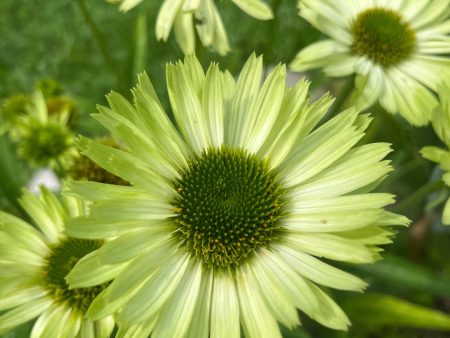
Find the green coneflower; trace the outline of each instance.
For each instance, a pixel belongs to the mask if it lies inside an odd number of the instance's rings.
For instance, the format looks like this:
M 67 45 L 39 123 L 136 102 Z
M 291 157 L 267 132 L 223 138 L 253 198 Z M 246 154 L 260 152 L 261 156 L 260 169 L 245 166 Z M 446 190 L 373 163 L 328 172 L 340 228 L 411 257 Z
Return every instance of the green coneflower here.
M 356 89 L 352 97 L 352 101 L 358 109 L 366 109 L 377 101 L 390 113 L 399 113 L 413 125 L 426 125 L 431 118 L 432 111 L 438 104 L 430 90 L 435 91 L 441 80 L 439 75 L 442 70 L 450 68 L 450 59 L 444 55 L 450 53 L 449 30 L 448 20 L 450 15 L 449 1 L 433 0 L 418 1 L 414 0 L 384 0 L 374 1 L 370 0 L 350 1 L 318 0 L 301 0 L 299 3 L 300 15 L 316 28 L 330 37 L 309 46 L 298 53 L 290 68 L 295 71 L 302 71 L 315 68 L 322 68 L 326 75 L 333 77 L 341 77 L 356 73 L 355 85 Z
M 64 96 L 54 96 L 46 99 L 47 108 L 49 116 L 58 116 L 65 112 L 69 115 L 68 122 L 67 120 L 67 125 L 71 130 L 77 127 L 79 120 L 79 112 L 76 104 L 73 100 L 68 97 Z
M 0 134 L 6 132 L 10 133 L 12 138 L 17 138 L 17 124 L 20 119 L 20 117 L 25 115 L 26 113 L 27 106 L 31 104 L 31 98 L 27 95 L 22 94 L 18 94 L 11 97 L 6 100 L 0 108 L 0 113 L 1 119 L 3 123 L 0 127 Z
M 438 88 L 438 92 L 441 105 L 434 110 L 432 117 L 432 125 L 437 135 L 450 150 L 450 72 L 446 71 L 442 76 L 443 82 Z M 450 186 L 450 151 L 434 146 L 426 146 L 420 150 L 423 157 L 433 162 L 440 164 L 440 168 L 445 172 L 442 177 L 442 179 L 447 186 Z M 443 224 L 450 225 L 450 198 L 445 205 L 442 220 Z
M 73 157 L 77 155 L 77 151 L 73 145 L 74 138 L 69 129 L 66 127 L 69 116 L 69 112 L 65 111 L 53 116 L 49 116 L 44 96 L 40 92 L 36 92 L 33 98 L 33 105 L 27 107 L 27 114 L 21 118 L 18 128 L 19 133 L 21 137 L 19 147 L 19 154 L 28 161 L 34 165 L 55 167 L 60 166 L 67 166 Z
M 130 185 L 128 182 L 104 169 L 86 156 L 80 153 L 80 156 L 74 159 L 69 172 L 73 180 L 83 180 L 101 183 L 105 183 L 109 184 L 126 186 Z M 98 142 L 104 145 L 117 149 L 124 150 L 124 148 L 120 146 L 116 140 L 110 139 L 108 138 L 98 139 Z
M 162 40 L 166 43 L 173 25 L 176 40 L 185 55 L 189 55 L 194 53 L 195 49 L 195 28 L 203 46 L 208 47 L 212 46 L 220 55 L 226 55 L 230 49 L 227 34 L 218 10 L 213 0 L 164 0 L 162 3 L 156 22 L 156 37 L 158 41 Z M 274 18 L 270 7 L 265 2 L 258 0 L 232 0 L 237 6 L 250 16 L 260 20 L 268 20 Z M 121 2 L 120 10 L 125 12 L 133 8 L 144 0 L 108 0 L 108 2 L 116 3 Z
M 64 278 L 79 260 L 102 247 L 103 241 L 68 237 L 62 234 L 64 220 L 85 214 L 84 203 L 70 197 L 63 197 L 64 205 L 60 203 L 52 193 L 42 186 L 39 198 L 24 189 L 24 197 L 19 201 L 35 222 L 38 229 L 18 218 L 5 212 L 0 212 L 0 280 L 0 311 L 8 311 L 0 316 L 0 335 L 28 321 L 38 317 L 31 334 L 32 338 L 73 338 L 77 337 L 96 338 L 104 338 L 109 337 L 114 327 L 114 320 L 110 315 L 101 320 L 92 322 L 85 318 L 86 311 L 93 299 L 107 287 L 107 280 L 98 279 L 97 276 L 91 276 L 92 287 L 70 290 Z
M 35 90 L 38 91 L 42 92 L 42 93 L 46 99 L 48 99 L 52 97 L 61 95 L 63 91 L 63 89 L 62 84 L 55 80 L 51 78 L 43 78 L 38 81 L 35 85 Z
M 186 57 L 185 62 L 167 66 L 167 84 L 172 107 L 181 135 L 166 115 L 147 76 L 141 75 L 139 85 L 133 90 L 135 106 L 115 92 L 108 96 L 111 109 L 100 107 L 96 118 L 128 146 L 132 154 L 113 149 L 83 137 L 77 141 L 81 151 L 102 167 L 132 183 L 131 188 L 88 182 L 68 182 L 64 193 L 95 202 L 91 207 L 90 215 L 66 221 L 66 235 L 94 239 L 118 237 L 90 255 L 101 266 L 101 270 L 92 269 L 89 259 L 81 260 L 67 278 L 72 288 L 85 287 L 84 276 L 102 278 L 105 270 L 113 281 L 92 303 L 86 315 L 93 320 L 118 312 L 119 338 L 126 332 L 134 337 L 151 337 L 228 338 L 239 337 L 241 323 L 247 338 L 281 338 L 277 320 L 288 327 L 300 325 L 297 308 L 329 328 L 345 330 L 350 323 L 342 310 L 315 283 L 338 289 L 362 291 L 366 285 L 362 280 L 321 261 L 319 257 L 354 263 L 372 263 L 380 259 L 376 245 L 390 243 L 393 233 L 388 226 L 409 224 L 406 218 L 383 210 L 384 206 L 393 203 L 393 196 L 388 194 L 369 194 L 391 170 L 389 162 L 381 160 L 391 151 L 388 144 L 373 144 L 352 148 L 362 137 L 371 119 L 351 107 L 316 130 L 312 131 L 332 103 L 328 95 L 309 105 L 308 81 L 302 80 L 293 88 L 285 87 L 286 71 L 284 65 L 276 66 L 261 88 L 262 58 L 252 55 L 245 65 L 236 84 L 230 73 L 221 73 L 217 65 L 213 63 L 205 75 L 195 56 Z

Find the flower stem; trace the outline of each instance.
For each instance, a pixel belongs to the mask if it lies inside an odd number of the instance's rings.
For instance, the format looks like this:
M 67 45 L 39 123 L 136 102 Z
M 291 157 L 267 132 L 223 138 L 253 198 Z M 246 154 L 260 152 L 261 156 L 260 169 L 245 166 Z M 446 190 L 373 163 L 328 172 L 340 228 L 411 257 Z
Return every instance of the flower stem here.
M 124 94 L 128 93 L 128 89 L 125 86 L 125 82 L 122 78 L 120 74 L 114 61 L 110 55 L 107 49 L 104 38 L 101 32 L 85 7 L 84 0 L 77 0 L 78 7 L 79 7 L 84 17 L 84 18 L 90 29 L 96 42 L 98 45 L 108 67 L 112 73 L 116 80 L 118 87 Z
M 328 121 L 335 117 L 340 110 L 340 109 L 352 91 L 354 87 L 354 80 L 355 76 L 353 75 L 347 78 L 336 97 L 336 99 L 329 112 L 328 117 L 326 121 Z
M 429 182 L 420 188 L 411 195 L 404 200 L 398 205 L 393 208 L 392 212 L 398 213 L 402 213 L 418 203 L 427 197 L 432 193 L 437 191 L 444 187 L 444 183 L 441 179 L 437 181 Z

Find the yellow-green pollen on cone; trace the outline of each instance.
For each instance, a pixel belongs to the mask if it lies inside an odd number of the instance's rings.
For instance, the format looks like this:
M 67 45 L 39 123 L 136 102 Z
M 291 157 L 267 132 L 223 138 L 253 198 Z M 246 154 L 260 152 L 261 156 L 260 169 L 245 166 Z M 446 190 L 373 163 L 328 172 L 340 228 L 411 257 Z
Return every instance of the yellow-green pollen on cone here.
M 108 283 L 93 287 L 76 289 L 69 290 L 69 286 L 65 278 L 79 260 L 88 254 L 100 248 L 103 244 L 103 240 L 91 240 L 68 237 L 63 239 L 57 244 L 50 247 L 51 253 L 47 258 L 45 266 L 43 268 L 44 275 L 43 280 L 43 285 L 55 302 L 61 304 L 65 304 L 84 315 L 92 302 L 108 285 Z
M 206 150 L 200 155 L 195 155 L 188 164 L 189 169 L 181 173 L 182 178 L 173 184 L 178 196 L 173 204 L 175 208 L 177 230 L 175 234 L 192 255 L 203 260 L 207 266 L 223 267 L 238 264 L 248 258 L 252 251 L 259 247 L 269 247 L 271 241 L 277 240 L 277 232 L 281 230 L 276 221 L 285 214 L 279 210 L 286 202 L 280 189 L 281 185 L 277 183 L 277 179 L 272 172 L 267 170 L 266 164 L 255 156 L 242 149 L 223 146 L 217 149 L 211 148 Z
M 410 54 L 414 47 L 416 39 L 414 30 L 410 28 L 409 23 L 403 19 L 403 17 L 395 11 L 385 8 L 377 7 L 361 12 L 356 19 L 352 27 L 353 41 L 352 52 L 357 55 L 366 56 L 375 62 L 384 66 L 391 66 L 407 58 Z

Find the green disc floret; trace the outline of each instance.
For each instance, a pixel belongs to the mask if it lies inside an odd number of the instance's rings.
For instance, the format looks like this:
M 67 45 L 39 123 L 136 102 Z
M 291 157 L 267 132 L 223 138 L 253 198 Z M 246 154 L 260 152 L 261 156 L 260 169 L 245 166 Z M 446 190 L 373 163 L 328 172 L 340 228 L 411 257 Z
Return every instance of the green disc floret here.
M 69 286 L 65 278 L 79 260 L 88 254 L 98 249 L 103 245 L 103 241 L 99 240 L 77 239 L 78 238 L 67 237 L 54 246 L 50 247 L 51 253 L 47 258 L 46 264 L 43 268 L 44 271 L 43 286 L 56 303 L 69 305 L 73 310 L 78 311 L 84 315 L 94 298 L 107 287 L 108 283 L 93 287 L 76 289 L 69 290 Z
M 352 47 L 353 53 L 359 55 L 366 56 L 375 62 L 384 66 L 391 66 L 403 60 L 408 57 L 414 47 L 416 38 L 414 30 L 411 29 L 409 23 L 403 19 L 403 17 L 395 11 L 389 9 L 378 7 L 361 12 L 355 21 L 352 30 L 354 43 Z
M 31 98 L 27 95 L 22 94 L 18 94 L 7 99 L 3 105 L 0 109 L 2 121 L 8 123 L 15 124 L 18 118 L 18 117 L 22 116 L 26 114 L 26 107 L 31 104 Z
M 178 230 L 176 234 L 193 256 L 203 260 L 207 266 L 221 266 L 236 265 L 247 258 L 252 251 L 259 247 L 268 247 L 270 242 L 277 239 L 276 233 L 281 228 L 275 223 L 284 213 L 279 210 L 285 202 L 282 199 L 284 192 L 280 192 L 281 185 L 277 183 L 273 173 L 267 170 L 266 164 L 255 156 L 242 149 L 223 146 L 219 149 L 211 148 L 204 151 L 201 155 L 197 155 L 188 163 L 189 169 L 181 173 L 182 178 L 173 184 L 179 196 L 174 203 Z
M 57 123 L 50 122 L 46 124 L 34 123 L 29 126 L 29 127 L 21 142 L 19 150 L 21 155 L 27 160 L 36 165 L 47 165 L 51 160 L 55 160 L 65 152 L 70 147 L 72 142 L 68 130 Z

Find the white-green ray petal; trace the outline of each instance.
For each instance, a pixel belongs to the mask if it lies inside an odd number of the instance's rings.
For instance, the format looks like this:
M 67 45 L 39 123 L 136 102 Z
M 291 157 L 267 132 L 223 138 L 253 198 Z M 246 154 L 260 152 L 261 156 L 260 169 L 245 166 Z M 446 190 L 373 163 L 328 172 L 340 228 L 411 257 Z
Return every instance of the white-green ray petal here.
M 349 231 L 339 232 L 335 233 L 335 235 L 352 240 L 356 241 L 365 245 L 380 245 L 393 243 L 391 239 L 394 235 L 394 233 L 380 227 L 373 225 L 369 225 L 369 226 L 362 228 Z
M 98 321 L 94 322 L 95 332 L 95 336 L 96 338 L 109 337 L 114 329 L 115 325 L 115 322 L 113 316 L 109 316 L 105 318 Z
M 374 258 L 372 252 L 359 242 L 330 234 L 298 233 L 290 233 L 283 236 L 286 241 L 297 248 L 303 251 L 319 257 L 323 257 L 334 260 L 359 264 L 374 263 Z
M 223 101 L 222 78 L 218 65 L 214 64 L 211 64 L 206 76 L 202 97 L 203 114 L 203 118 L 206 124 L 206 131 L 213 147 L 219 147 L 222 145 L 224 136 L 224 105 Z
M 179 10 L 183 1 L 184 0 L 165 0 L 160 9 L 156 21 L 156 37 L 158 41 L 162 39 L 165 43 L 167 41 L 169 34 L 177 13 Z
M 115 278 L 127 266 L 128 262 L 126 262 L 115 264 L 103 264 L 98 256 L 97 251 L 94 251 L 82 258 L 78 262 L 65 279 L 70 284 L 68 289 L 85 288 L 101 284 L 109 281 Z
M 236 280 L 240 310 L 241 323 L 246 337 L 251 338 L 280 338 L 282 337 L 277 323 L 274 317 L 271 315 L 257 291 L 254 281 L 247 265 L 248 264 L 241 264 L 236 270 Z
M 240 313 L 237 293 L 234 279 L 229 268 L 226 268 L 220 273 L 214 276 L 213 289 L 213 293 L 211 305 L 211 338 L 240 338 L 239 312 Z
M 119 329 L 117 333 L 116 338 L 148 338 L 155 326 L 158 317 L 156 316 L 140 323 L 135 324 L 128 326 L 124 324 L 118 323 Z
M 333 267 L 306 253 L 301 251 L 296 248 L 284 243 L 276 243 L 272 246 L 274 251 L 282 257 L 296 272 L 314 282 L 323 285 L 337 289 L 355 291 L 361 291 L 367 287 L 366 283 L 360 279 L 337 268 Z
M 161 338 L 184 337 L 188 330 L 194 311 L 200 287 L 202 274 L 201 267 L 202 263 L 194 260 L 191 260 L 188 265 L 182 279 L 173 293 L 162 309 L 160 314 L 152 336 L 155 338 Z M 194 320 L 198 320 L 196 317 Z
M 271 8 L 265 3 L 261 1 L 257 0 L 232 0 L 236 5 L 249 15 L 257 19 L 262 20 L 269 20 L 273 18 L 273 14 Z
M 21 305 L 25 303 L 45 296 L 47 292 L 40 286 L 31 286 L 31 287 L 20 289 L 20 290 L 3 295 L 0 300 L 0 311 L 5 310 Z
M 174 23 L 174 27 L 175 39 L 185 55 L 189 55 L 195 53 L 195 41 L 194 22 L 192 13 L 186 13 L 179 11 L 175 18 Z

